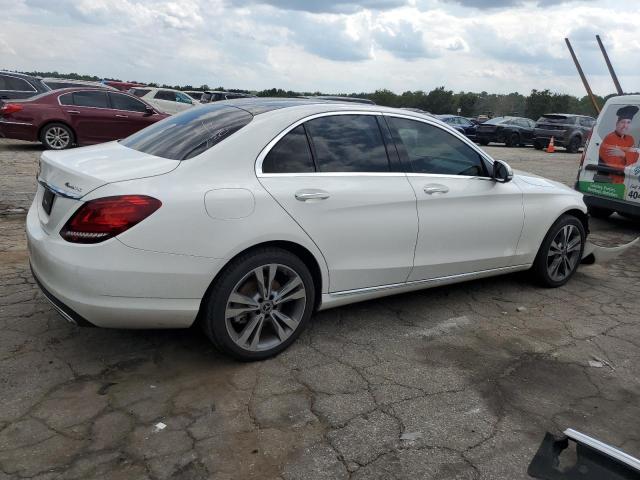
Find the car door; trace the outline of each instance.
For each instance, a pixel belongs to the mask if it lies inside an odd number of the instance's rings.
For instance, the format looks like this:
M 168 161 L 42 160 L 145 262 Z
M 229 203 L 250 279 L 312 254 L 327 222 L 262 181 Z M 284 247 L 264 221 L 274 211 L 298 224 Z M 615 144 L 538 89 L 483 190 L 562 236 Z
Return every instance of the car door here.
M 59 102 L 68 121 L 75 133 L 77 143 L 84 145 L 104 142 L 119 138 L 115 135 L 116 123 L 115 112 L 111 108 L 105 91 L 91 90 L 83 90 L 59 96 Z
M 487 173 L 489 163 L 475 147 L 440 127 L 427 121 L 385 114 L 403 162 L 409 166 L 408 178 L 416 193 L 419 222 L 419 233 L 416 247 L 414 265 L 408 281 L 439 278 L 507 267 L 512 264 L 524 222 L 522 191 L 513 182 L 497 183 Z
M 520 135 L 523 142 L 530 143 L 533 141 L 533 128 L 529 120 L 521 118 L 515 120 L 518 126 L 520 131 Z
M 37 90 L 28 82 L 21 78 L 7 74 L 2 73 L 0 76 L 0 100 L 5 100 L 29 98 L 37 94 Z
M 147 105 L 132 96 L 113 92 L 109 92 L 108 95 L 114 114 L 115 121 L 114 138 L 124 138 L 142 129 L 158 120 L 158 113 L 151 113 L 147 112 Z
M 273 197 L 292 217 L 318 246 L 327 262 L 330 280 L 329 292 L 338 292 L 405 282 L 413 264 L 413 257 L 417 235 L 416 198 L 405 174 L 399 171 L 397 162 L 391 166 L 383 136 L 389 130 L 382 130 L 376 115 L 368 113 L 332 113 L 321 115 L 293 125 L 268 152 L 258 159 L 258 172 L 261 183 Z

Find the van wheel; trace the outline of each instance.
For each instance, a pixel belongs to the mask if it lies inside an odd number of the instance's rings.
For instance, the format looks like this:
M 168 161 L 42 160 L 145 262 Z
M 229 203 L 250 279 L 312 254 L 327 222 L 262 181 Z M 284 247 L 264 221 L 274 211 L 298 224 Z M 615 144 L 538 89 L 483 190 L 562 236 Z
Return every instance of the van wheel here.
M 620 212 L 618 211 L 617 213 L 625 218 L 630 219 L 628 220 L 636 221 L 636 222 L 640 221 L 640 215 L 625 213 L 627 212 Z
M 586 236 L 583 224 L 579 219 L 571 215 L 565 214 L 560 217 L 552 226 L 548 232 L 538 252 L 531 271 L 538 282 L 544 286 L 554 288 L 566 284 L 576 271 L 582 257 Z
M 296 340 L 308 323 L 315 305 L 315 290 L 311 273 L 303 261 L 289 251 L 278 248 L 260 248 L 234 259 L 224 270 L 206 298 L 203 325 L 205 332 L 215 346 L 224 353 L 243 361 L 262 360 L 278 354 Z
M 62 123 L 50 123 L 43 128 L 40 136 L 40 140 L 48 149 L 55 150 L 61 150 L 69 148 L 73 145 L 75 140 L 73 132 L 70 127 Z
M 609 217 L 613 212 L 613 210 L 605 208 L 597 207 L 589 207 L 588 210 L 590 215 L 594 217 L 594 218 L 605 219 Z
M 570 140 L 569 144 L 566 149 L 568 153 L 578 153 L 579 149 L 581 145 L 581 139 L 578 137 L 574 137 Z

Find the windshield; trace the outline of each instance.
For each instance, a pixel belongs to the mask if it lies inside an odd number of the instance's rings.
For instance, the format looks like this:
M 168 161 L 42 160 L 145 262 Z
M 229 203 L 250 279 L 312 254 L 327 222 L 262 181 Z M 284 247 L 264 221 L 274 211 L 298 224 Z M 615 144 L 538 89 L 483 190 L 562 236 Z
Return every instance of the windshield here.
M 176 115 L 167 118 L 144 129 L 120 141 L 123 146 L 148 154 L 174 160 L 185 160 L 193 157 L 207 150 L 239 130 L 250 122 L 253 116 L 247 111 L 221 104 L 213 104 L 205 107 L 193 108 Z

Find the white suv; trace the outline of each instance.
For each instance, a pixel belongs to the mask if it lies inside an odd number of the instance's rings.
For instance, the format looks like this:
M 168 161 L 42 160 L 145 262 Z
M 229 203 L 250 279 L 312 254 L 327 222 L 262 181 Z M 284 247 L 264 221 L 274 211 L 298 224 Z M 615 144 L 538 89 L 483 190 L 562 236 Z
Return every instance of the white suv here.
M 133 94 L 150 104 L 154 107 L 163 112 L 171 114 L 175 114 L 190 108 L 199 103 L 184 92 L 176 90 L 164 88 L 145 87 L 143 88 L 137 87 L 129 89 L 129 93 Z

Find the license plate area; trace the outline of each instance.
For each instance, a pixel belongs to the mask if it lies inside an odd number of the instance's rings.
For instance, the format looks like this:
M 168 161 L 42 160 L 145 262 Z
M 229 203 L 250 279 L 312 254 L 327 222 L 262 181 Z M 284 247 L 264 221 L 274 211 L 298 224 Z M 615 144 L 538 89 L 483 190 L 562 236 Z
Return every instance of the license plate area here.
M 42 205 L 43 209 L 47 215 L 51 215 L 50 214 L 52 210 L 55 199 L 55 195 L 52 191 L 45 187 L 44 190 L 42 200 Z

